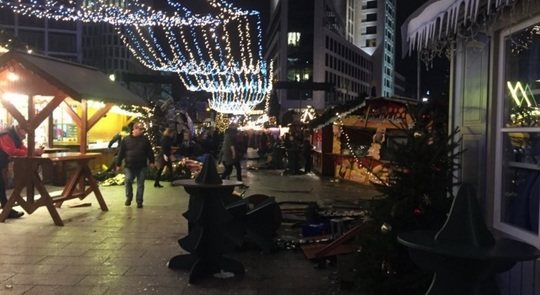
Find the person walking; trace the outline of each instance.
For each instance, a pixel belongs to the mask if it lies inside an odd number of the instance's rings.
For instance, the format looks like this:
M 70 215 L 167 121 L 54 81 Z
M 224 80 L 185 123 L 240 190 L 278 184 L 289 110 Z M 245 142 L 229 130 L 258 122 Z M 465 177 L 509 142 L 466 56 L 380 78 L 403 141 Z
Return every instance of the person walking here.
M 302 147 L 303 156 L 305 161 L 304 168 L 304 173 L 308 174 L 312 173 L 312 158 L 313 146 L 310 141 L 309 137 L 305 139 L 304 140 Z
M 236 127 L 235 140 L 235 148 L 236 156 L 234 160 L 234 164 L 233 165 L 236 171 L 237 180 L 243 182 L 241 161 L 242 161 L 247 151 L 247 140 L 245 139 L 245 135 L 243 132 L 239 132 L 237 128 Z M 250 187 L 248 186 L 243 183 L 240 187 L 240 188 L 246 189 Z
M 172 137 L 173 133 L 168 127 L 163 133 L 163 135 L 160 141 L 161 151 L 158 159 L 161 164 L 159 168 L 157 173 L 155 182 L 153 186 L 159 188 L 164 187 L 160 183 L 161 176 L 166 166 L 167 167 L 167 171 L 169 175 L 168 180 L 172 182 L 174 175 L 172 164 L 172 145 L 173 139 Z
M 122 161 L 125 161 L 124 168 L 125 174 L 125 192 L 126 198 L 125 205 L 130 207 L 133 197 L 133 181 L 137 178 L 137 185 L 136 196 L 137 208 L 143 208 L 143 202 L 144 186 L 148 164 L 149 163 L 151 169 L 154 169 L 155 165 L 155 158 L 150 141 L 144 134 L 145 128 L 143 123 L 138 122 L 133 125 L 132 134 L 124 138 L 121 142 L 117 162 L 116 170 L 120 172 Z
M 28 152 L 27 148 L 24 144 L 23 141 L 27 133 L 26 129 L 19 125 L 15 125 L 0 131 L 0 166 L 1 170 L 0 185 L 0 204 L 4 207 L 7 203 L 7 196 L 6 192 L 7 180 L 7 172 L 9 161 L 9 157 L 18 156 L 27 156 Z M 24 215 L 24 212 L 19 212 L 13 209 L 9 213 L 7 218 L 13 218 L 11 219 L 19 218 Z M 41 156 L 44 148 L 34 149 L 34 156 Z
M 113 158 L 109 166 L 105 171 L 106 173 L 111 172 L 116 169 L 116 164 L 118 156 L 119 149 L 122 139 L 129 135 L 130 135 L 130 130 L 129 126 L 124 126 L 120 132 L 113 137 L 110 141 L 108 145 L 108 150 L 111 150 L 114 144 L 117 143 L 117 147 L 113 155 Z
M 238 132 L 237 125 L 233 122 L 225 132 L 221 151 L 220 156 L 221 161 L 225 167 L 225 169 L 222 174 L 222 179 L 230 179 L 230 175 L 232 174 L 233 166 L 236 170 L 237 176 L 237 181 L 242 181 L 241 161 L 241 157 L 243 157 L 241 145 L 242 144 L 237 142 L 238 137 Z M 243 184 L 240 188 L 247 188 L 249 187 Z
M 232 172 L 233 167 L 236 160 L 236 132 L 237 130 L 233 122 L 226 130 L 224 133 L 224 137 L 223 142 L 220 153 L 220 160 L 223 164 L 225 168 L 222 174 L 222 179 L 229 179 Z

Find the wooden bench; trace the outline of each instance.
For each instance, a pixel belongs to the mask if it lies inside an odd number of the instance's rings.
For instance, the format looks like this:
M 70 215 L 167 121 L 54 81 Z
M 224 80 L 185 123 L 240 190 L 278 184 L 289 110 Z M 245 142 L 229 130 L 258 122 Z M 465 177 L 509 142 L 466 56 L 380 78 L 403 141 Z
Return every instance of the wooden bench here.
M 64 224 L 58 213 L 57 208 L 61 207 L 64 201 L 70 200 L 76 198 L 83 199 L 93 192 L 103 212 L 109 210 L 89 167 L 90 160 L 100 157 L 100 154 L 94 153 L 88 153 L 84 154 L 75 152 L 68 152 L 66 153 L 55 153 L 45 154 L 41 157 L 14 157 L 14 188 L 8 201 L 0 213 L 0 222 L 4 222 L 15 203 L 22 207 L 29 214 L 31 214 L 40 207 L 46 206 L 55 224 L 62 227 Z M 69 178 L 62 192 L 51 195 L 48 191 L 39 175 L 39 167 L 46 164 L 52 163 L 70 162 L 74 162 L 78 165 Z M 40 198 L 35 199 L 35 190 L 38 191 Z M 26 198 L 21 195 L 23 190 L 26 190 Z

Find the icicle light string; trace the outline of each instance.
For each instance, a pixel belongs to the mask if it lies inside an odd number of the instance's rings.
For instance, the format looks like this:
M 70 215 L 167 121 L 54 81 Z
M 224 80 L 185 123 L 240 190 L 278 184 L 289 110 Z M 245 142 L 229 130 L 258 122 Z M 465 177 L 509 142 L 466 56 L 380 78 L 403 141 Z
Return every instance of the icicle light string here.
M 460 25 L 468 23 L 476 23 L 480 9 L 479 8 L 481 0 L 459 0 L 457 1 L 450 1 L 433 3 L 424 8 L 417 16 L 407 22 L 407 40 L 409 44 L 409 52 L 415 49 L 420 50 L 433 41 L 445 35 L 454 34 L 461 30 Z M 502 9 L 506 6 L 515 6 L 517 0 L 488 0 L 484 12 L 487 16 Z
M 522 1 L 508 0 L 490 0 L 484 11 L 480 10 L 474 21 L 464 22 L 464 26 L 456 30 L 455 36 L 441 31 L 438 36 L 433 35 L 427 36 L 420 36 L 412 37 L 418 33 L 409 34 L 411 50 L 417 48 L 420 52 L 420 59 L 425 63 L 426 67 L 432 67 L 434 59 L 437 57 L 446 56 L 449 60 L 455 53 L 455 46 L 450 46 L 456 44 L 458 38 L 465 42 L 476 40 L 477 36 L 480 34 L 492 35 L 495 31 L 501 29 L 500 24 L 506 24 L 509 28 L 515 24 L 520 15 L 528 15 L 529 7 L 536 0 L 526 0 Z M 519 10 L 516 4 L 519 2 L 522 4 Z M 411 43 L 413 39 L 417 41 L 416 45 Z M 442 20 L 439 20 L 439 26 L 441 26 Z M 418 40 L 425 38 L 422 43 Z M 450 25 L 447 22 L 446 26 Z
M 26 0 L 15 2 L 0 0 L 0 7 L 10 8 L 16 13 L 28 16 L 66 21 L 105 22 L 114 25 L 121 39 L 131 52 L 144 66 L 157 71 L 165 71 L 178 73 L 182 82 L 188 89 L 196 91 L 204 90 L 214 93 L 210 103 L 216 111 L 235 112 L 247 112 L 268 97 L 271 89 L 269 68 L 262 55 L 262 32 L 259 12 L 243 10 L 223 1 L 207 0 L 210 5 L 218 10 L 218 15 L 196 15 L 177 2 L 168 1 L 169 5 L 177 9 L 169 15 L 133 0 L 125 8 L 112 5 L 102 0 L 81 7 L 74 1 L 65 2 Z M 167 51 L 158 41 L 158 33 L 164 34 L 168 41 Z M 258 39 L 255 45 L 251 43 L 252 30 L 256 30 Z M 231 42 L 238 47 L 239 57 L 233 54 Z M 233 34 L 236 39 L 232 41 Z

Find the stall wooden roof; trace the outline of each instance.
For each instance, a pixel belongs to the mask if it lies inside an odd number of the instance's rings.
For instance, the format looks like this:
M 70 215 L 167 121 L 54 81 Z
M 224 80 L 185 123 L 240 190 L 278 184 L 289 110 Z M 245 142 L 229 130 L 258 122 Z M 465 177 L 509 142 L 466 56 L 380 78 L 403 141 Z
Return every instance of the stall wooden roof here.
M 12 50 L 0 56 L 0 93 L 19 93 L 28 95 L 28 112 L 27 116 L 20 113 L 10 100 L 0 97 L 1 104 L 21 126 L 28 131 L 28 154 L 32 155 L 34 148 L 34 133 L 36 128 L 53 113 L 54 109 L 60 107 L 71 117 L 73 121 L 81 130 L 79 141 L 80 145 L 80 152 L 85 153 L 87 148 L 87 133 L 115 104 L 136 105 L 145 106 L 146 102 L 141 98 L 119 84 L 112 81 L 106 75 L 95 68 L 63 60 L 40 55 Z M 42 109 L 36 110 L 34 103 L 34 95 L 53 97 Z M 88 100 L 102 101 L 105 105 L 93 114 L 88 114 Z M 66 98 L 71 98 L 81 103 L 81 114 L 76 113 L 66 102 Z M 48 137 L 52 138 L 51 130 Z
M 400 103 L 404 105 L 413 104 L 417 104 L 419 100 L 403 97 L 394 96 L 390 97 L 370 97 L 363 99 L 355 101 L 350 101 L 343 105 L 338 105 L 326 110 L 320 117 L 314 120 L 314 122 L 310 123 L 313 129 L 319 129 L 324 127 L 335 122 L 340 118 L 347 116 L 360 109 L 372 103 L 379 102 L 389 102 Z
M 140 97 L 119 84 L 110 80 L 109 77 L 95 68 L 59 59 L 36 54 L 30 54 L 14 50 L 12 50 L 0 56 L 0 68 L 11 67 L 13 62 L 19 64 L 26 69 L 45 80 L 51 85 L 77 101 L 85 100 L 93 100 L 118 104 L 135 105 L 146 105 L 146 102 Z

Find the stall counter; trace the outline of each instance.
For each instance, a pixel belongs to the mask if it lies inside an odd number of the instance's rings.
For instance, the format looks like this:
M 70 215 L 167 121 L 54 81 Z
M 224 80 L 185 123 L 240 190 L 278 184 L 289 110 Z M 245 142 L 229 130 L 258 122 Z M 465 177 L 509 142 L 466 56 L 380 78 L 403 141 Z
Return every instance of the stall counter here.
M 330 154 L 334 159 L 334 178 L 341 180 L 351 181 L 363 184 L 367 184 L 371 185 L 373 182 L 378 183 L 382 180 L 386 181 L 388 178 L 388 171 L 387 164 L 382 161 L 373 159 L 369 157 L 364 157 L 356 158 L 356 156 L 348 154 Z

